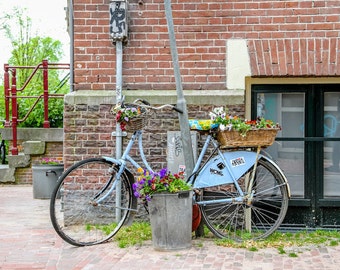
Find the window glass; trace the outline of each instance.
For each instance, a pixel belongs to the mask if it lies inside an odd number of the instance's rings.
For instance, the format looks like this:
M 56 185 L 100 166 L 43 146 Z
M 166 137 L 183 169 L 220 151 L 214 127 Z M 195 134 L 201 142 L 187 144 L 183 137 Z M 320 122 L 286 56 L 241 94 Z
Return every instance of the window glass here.
M 324 196 L 329 197 L 340 196 L 340 170 L 339 166 L 340 158 L 340 92 L 327 92 L 324 96 L 324 137 L 329 138 L 339 138 L 339 140 L 331 141 L 325 141 L 324 144 Z
M 259 116 L 276 121 L 281 125 L 282 131 L 279 132 L 278 137 L 284 138 L 303 137 L 304 135 L 304 110 L 305 98 L 304 93 L 257 93 L 257 116 Z M 284 172 L 287 178 L 291 188 L 292 196 L 299 197 L 304 197 L 304 142 L 300 141 L 288 140 L 281 141 L 279 140 L 269 147 L 265 151 L 279 166 Z

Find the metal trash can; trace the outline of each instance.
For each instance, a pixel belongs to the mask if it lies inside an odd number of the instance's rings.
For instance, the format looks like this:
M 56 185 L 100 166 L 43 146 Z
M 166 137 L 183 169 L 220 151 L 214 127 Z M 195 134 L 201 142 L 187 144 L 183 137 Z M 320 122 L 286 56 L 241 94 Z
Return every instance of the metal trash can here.
M 152 242 L 155 250 L 166 251 L 186 249 L 192 247 L 192 191 L 185 191 L 177 193 L 159 193 L 153 195 L 149 204 L 149 210 L 152 233 Z
M 62 164 L 60 165 L 33 165 L 32 167 L 33 189 L 33 198 L 36 199 L 50 199 L 53 190 L 56 185 L 58 179 L 64 170 L 64 165 Z

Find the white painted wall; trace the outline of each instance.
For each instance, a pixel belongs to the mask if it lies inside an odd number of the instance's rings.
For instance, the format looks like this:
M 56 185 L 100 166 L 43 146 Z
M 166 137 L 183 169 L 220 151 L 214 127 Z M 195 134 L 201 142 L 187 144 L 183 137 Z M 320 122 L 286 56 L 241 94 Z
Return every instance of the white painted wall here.
M 247 46 L 246 40 L 240 39 L 231 39 L 227 41 L 227 53 L 226 60 L 227 68 L 226 66 L 227 88 L 230 89 L 245 89 L 245 77 L 251 75 L 250 62 Z

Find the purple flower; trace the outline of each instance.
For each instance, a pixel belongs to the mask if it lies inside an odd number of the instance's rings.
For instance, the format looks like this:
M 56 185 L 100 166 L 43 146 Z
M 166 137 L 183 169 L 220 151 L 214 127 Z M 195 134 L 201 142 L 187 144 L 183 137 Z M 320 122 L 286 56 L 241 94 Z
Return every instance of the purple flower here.
M 136 191 L 138 187 L 138 183 L 133 183 L 132 187 L 134 191 Z
M 167 173 L 167 168 L 163 168 L 163 170 L 162 168 L 159 174 L 160 174 L 160 177 L 161 179 L 165 177 Z

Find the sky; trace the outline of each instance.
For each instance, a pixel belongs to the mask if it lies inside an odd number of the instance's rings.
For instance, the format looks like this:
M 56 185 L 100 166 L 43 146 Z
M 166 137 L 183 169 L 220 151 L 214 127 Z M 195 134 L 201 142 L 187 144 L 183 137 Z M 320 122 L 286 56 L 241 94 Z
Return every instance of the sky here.
M 12 0 L 10 1 L 0 0 L 0 18 L 5 14 L 10 13 L 15 6 L 27 8 L 27 16 L 32 19 L 32 37 L 36 32 L 39 36 L 46 37 L 48 36 L 54 39 L 62 42 L 63 46 L 64 56 L 60 62 L 63 63 L 69 63 L 69 34 L 66 32 L 67 24 L 65 19 L 66 13 L 64 9 L 67 5 L 67 0 Z M 10 57 L 12 48 L 10 41 L 9 41 L 0 30 L 0 78 L 3 77 L 3 67 Z

